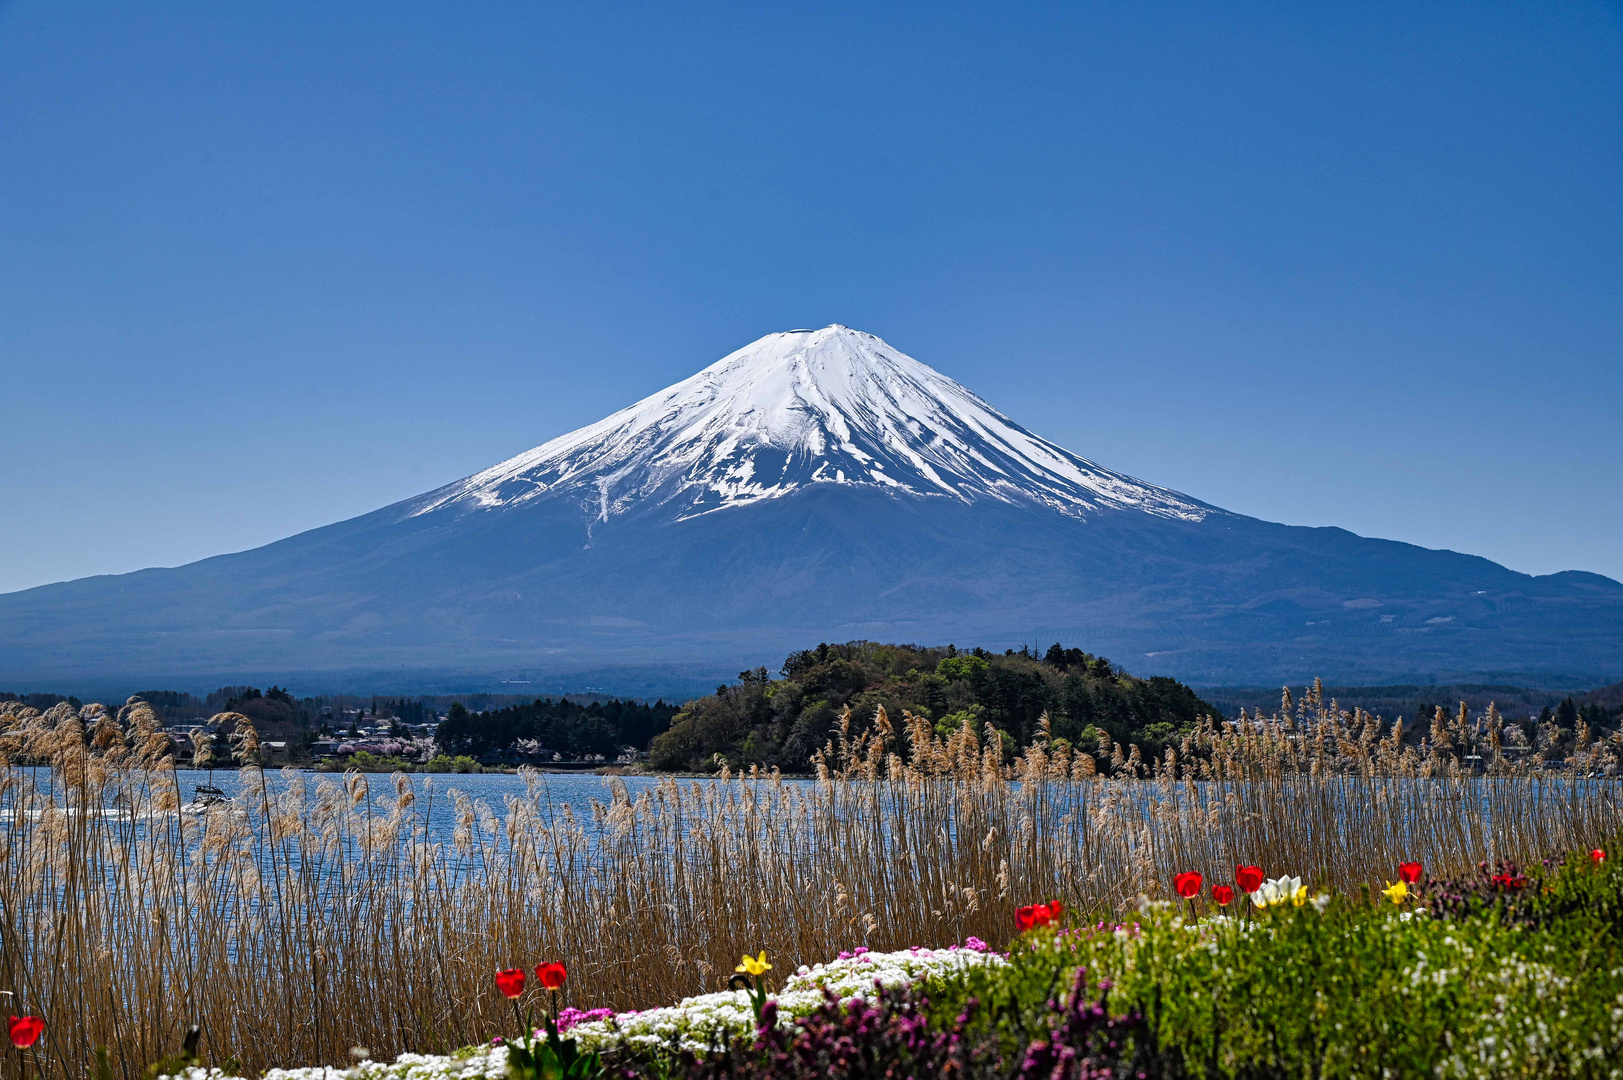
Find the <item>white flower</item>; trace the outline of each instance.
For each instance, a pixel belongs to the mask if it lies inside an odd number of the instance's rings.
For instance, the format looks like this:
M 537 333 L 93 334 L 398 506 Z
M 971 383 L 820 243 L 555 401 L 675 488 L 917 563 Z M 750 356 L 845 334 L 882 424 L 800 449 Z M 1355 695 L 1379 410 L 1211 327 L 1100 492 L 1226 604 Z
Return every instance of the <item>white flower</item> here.
M 796 1017 L 808 1015 L 823 1004 L 825 988 L 843 1001 L 873 993 L 876 981 L 883 989 L 960 974 L 974 967 L 1007 963 L 999 954 L 955 947 L 948 949 L 915 948 L 891 953 L 860 952 L 835 961 L 798 969 L 774 995 L 780 1024 L 790 1025 Z M 746 991 L 730 991 L 687 998 L 679 1004 L 580 1024 L 569 1031 L 583 1050 L 602 1050 L 621 1045 L 686 1049 L 697 1053 L 751 1032 L 755 1022 Z
M 1250 899 L 1255 906 L 1262 908 L 1279 905 L 1288 902 L 1295 902 L 1299 906 L 1306 898 L 1306 891 L 1299 877 L 1283 876 L 1279 878 L 1265 880 L 1257 890 L 1250 894 Z
M 1147 917 L 1153 914 L 1164 912 L 1172 908 L 1172 902 L 1164 899 L 1157 900 L 1149 898 L 1145 893 L 1138 896 L 1138 909 L 1141 915 Z
M 980 948 L 952 947 L 943 949 L 915 948 L 885 954 L 860 950 L 828 963 L 800 967 L 774 996 L 781 1025 L 811 1013 L 823 1004 L 825 988 L 844 1001 L 874 993 L 875 982 L 886 989 L 961 974 L 977 966 L 1000 966 L 1008 962 L 1000 955 Z M 752 1031 L 755 1021 L 747 991 L 727 991 L 687 998 L 676 1005 L 623 1014 L 574 1026 L 568 1033 L 583 1051 L 600 1051 L 619 1046 L 684 1049 L 699 1053 Z M 466 1049 L 456 1056 L 401 1054 L 393 1063 L 363 1061 L 348 1070 L 320 1067 L 269 1070 L 261 1080 L 500 1080 L 507 1075 L 507 1047 L 488 1045 Z M 193 1067 L 161 1080 L 242 1080 L 217 1070 Z

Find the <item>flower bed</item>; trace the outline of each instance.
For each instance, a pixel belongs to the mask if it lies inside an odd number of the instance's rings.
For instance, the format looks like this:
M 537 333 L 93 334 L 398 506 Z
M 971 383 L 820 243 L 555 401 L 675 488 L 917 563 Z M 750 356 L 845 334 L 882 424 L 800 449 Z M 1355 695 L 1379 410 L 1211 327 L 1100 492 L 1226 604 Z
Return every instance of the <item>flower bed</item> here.
M 744 956 L 732 989 L 641 1012 L 559 1010 L 539 1037 L 509 1045 L 500 1039 L 447 1056 L 406 1054 L 389 1063 L 365 1061 L 348 1069 L 272 1069 L 262 1080 L 551 1080 L 640 1080 L 847 1080 L 874 1075 L 1013 1080 L 1098 1080 L 1261 1076 L 1429 1078 L 1572 1077 L 1623 1080 L 1623 872 L 1598 848 L 1529 868 L 1498 864 L 1466 880 L 1429 880 L 1419 864 L 1406 861 L 1353 895 L 1332 893 L 1287 873 L 1268 879 L 1256 865 L 1237 867 L 1233 886 L 1192 870 L 1175 875 L 1166 896 L 1139 898 L 1130 921 L 1077 925 L 1057 900 L 1022 907 L 1006 953 L 979 943 L 881 953 L 860 949 L 794 972 L 769 990 L 769 956 Z M 494 984 L 519 1007 L 528 975 L 517 968 L 499 973 Z M 535 969 L 543 993 L 556 992 L 568 977 L 561 963 Z M 232 1080 L 219 1069 L 158 1070 L 188 1080 Z M 13 1020 L 13 1040 L 38 1038 L 38 1027 Z
M 575 1040 L 580 1052 L 680 1055 L 721 1050 L 756 1031 L 756 1018 L 745 989 L 689 997 L 676 1005 L 648 1010 L 604 1015 L 608 1010 L 559 1010 L 559 1033 Z M 907 987 L 960 978 L 972 969 L 1006 964 L 1002 956 L 972 937 L 965 944 L 939 948 L 918 947 L 886 953 L 859 948 L 827 963 L 799 967 L 772 996 L 777 1022 L 787 1028 L 821 1008 L 831 995 L 842 1001 L 873 994 L 877 986 L 887 988 Z M 271 1069 L 262 1080 L 494 1080 L 508 1075 L 509 1047 L 503 1039 L 451 1055 L 404 1054 L 392 1062 L 363 1061 L 349 1069 L 319 1068 Z M 190 1067 L 169 1075 L 181 1080 L 239 1080 L 217 1068 Z
M 780 1023 L 786 1025 L 817 1010 L 825 1002 L 825 991 L 843 1000 L 872 994 L 876 985 L 887 988 L 962 976 L 973 967 L 1003 964 L 1003 958 L 973 937 L 966 945 L 942 949 L 918 948 L 886 953 L 858 949 L 831 962 L 801 968 L 787 979 L 781 989 L 772 994 Z M 568 1032 L 585 1049 L 602 1052 L 623 1047 L 698 1052 L 722 1047 L 755 1029 L 755 1018 L 746 990 L 736 990 L 686 998 L 677 1005 L 599 1019 L 574 1025 Z

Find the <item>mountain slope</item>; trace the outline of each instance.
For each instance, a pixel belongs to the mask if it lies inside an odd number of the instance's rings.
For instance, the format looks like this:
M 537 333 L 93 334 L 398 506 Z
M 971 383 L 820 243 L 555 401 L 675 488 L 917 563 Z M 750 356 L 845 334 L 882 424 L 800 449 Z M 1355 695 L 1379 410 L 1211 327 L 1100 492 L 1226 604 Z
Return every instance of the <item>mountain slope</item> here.
M 919 497 L 1039 505 L 1079 518 L 1106 509 L 1133 509 L 1160 516 L 1199 521 L 1213 508 L 1102 468 L 1026 431 L 957 383 L 873 336 L 835 324 L 816 331 L 799 330 L 768 335 L 687 379 L 610 416 L 427 496 L 412 507 L 413 515 L 448 509 L 497 510 L 555 498 L 570 499 L 600 522 L 650 504 L 678 520 L 776 498 L 818 484 L 876 488 Z
M 1623 674 L 1623 584 L 1583 573 L 1528 577 L 1477 557 L 1250 519 L 1104 469 L 1026 432 L 959 385 L 864 333 L 832 327 L 765 337 L 695 376 L 603 420 L 439 491 L 264 547 L 171 569 L 76 581 L 0 596 L 0 684 L 121 674 L 186 679 L 253 677 L 408 686 L 414 680 L 634 668 L 701 660 L 724 676 L 820 640 L 873 639 L 995 644 L 1060 640 L 1112 657 L 1130 670 L 1226 684 L 1323 676 L 1347 683 L 1503 676 L 1591 686 Z

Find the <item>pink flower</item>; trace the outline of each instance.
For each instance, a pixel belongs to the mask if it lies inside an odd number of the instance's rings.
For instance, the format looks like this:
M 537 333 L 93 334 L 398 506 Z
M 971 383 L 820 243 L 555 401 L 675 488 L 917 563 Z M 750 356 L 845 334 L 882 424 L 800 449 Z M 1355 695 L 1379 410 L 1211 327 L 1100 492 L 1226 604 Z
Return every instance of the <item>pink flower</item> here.
M 591 1022 L 607 1018 L 614 1015 L 613 1010 L 606 1008 L 601 1008 L 589 1010 L 580 1010 L 573 1007 L 567 1007 L 559 1011 L 557 1019 L 557 1027 L 560 1032 L 565 1032 L 581 1023 Z

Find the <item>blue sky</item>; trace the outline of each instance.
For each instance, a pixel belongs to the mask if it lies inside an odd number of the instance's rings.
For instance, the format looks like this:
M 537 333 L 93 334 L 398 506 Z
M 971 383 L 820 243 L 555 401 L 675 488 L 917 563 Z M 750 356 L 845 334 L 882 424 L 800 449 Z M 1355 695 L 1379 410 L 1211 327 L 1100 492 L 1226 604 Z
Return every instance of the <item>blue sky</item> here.
M 1243 513 L 1480 553 L 1529 573 L 1579 567 L 1623 578 L 1623 20 L 1617 4 L 1085 5 L 101 4 L 0 2 L 0 409 L 0 591 L 246 548 L 423 492 L 597 418 L 770 331 L 839 321 L 872 332 L 965 383 L 1021 423 L 1098 462 Z

